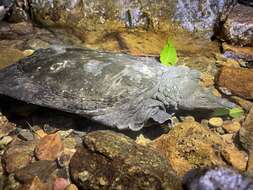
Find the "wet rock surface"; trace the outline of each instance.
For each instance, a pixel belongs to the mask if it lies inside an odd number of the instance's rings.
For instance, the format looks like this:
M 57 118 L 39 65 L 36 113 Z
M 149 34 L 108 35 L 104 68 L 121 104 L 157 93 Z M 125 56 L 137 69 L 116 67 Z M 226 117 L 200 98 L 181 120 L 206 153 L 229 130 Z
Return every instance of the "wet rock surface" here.
M 177 178 L 165 159 L 151 149 L 147 149 L 143 146 L 137 144 L 129 138 L 123 135 L 108 131 L 96 131 L 98 132 L 93 132 L 84 137 L 83 141 L 84 145 L 78 148 L 70 163 L 71 176 L 76 184 L 82 189 L 148 189 L 181 189 Z M 82 158 L 87 158 L 84 160 L 80 159 Z
M 237 4 L 230 13 L 227 18 L 223 26 L 223 38 L 233 44 L 235 44 L 243 46 L 253 46 L 253 7 L 248 6 L 240 4 Z
M 226 43 L 223 43 L 222 46 L 224 54 L 224 56 L 230 58 L 238 60 L 243 60 L 247 62 L 252 62 L 253 60 L 253 47 L 247 47 L 233 46 Z
M 242 171 L 246 169 L 246 158 L 244 153 L 239 151 L 237 148 L 223 140 L 219 135 L 209 130 L 195 121 L 186 121 L 176 126 L 167 134 L 163 135 L 157 139 L 152 143 L 152 146 L 166 157 L 171 164 L 173 169 L 177 172 L 178 175 L 182 176 L 189 170 L 196 167 L 205 167 L 219 165 L 226 165 L 228 164 Z
M 109 30 L 113 28 L 122 28 L 129 27 L 127 28 L 141 27 L 148 30 L 150 29 L 167 28 L 167 27 L 171 21 L 175 21 L 185 28 L 190 31 L 205 32 L 208 36 L 212 35 L 214 26 L 223 11 L 225 12 L 234 6 L 235 0 L 222 0 L 218 1 L 212 0 L 191 1 L 187 0 L 175 0 L 165 1 L 161 0 L 157 2 L 153 2 L 144 0 L 140 1 L 116 0 L 111 0 L 111 1 L 104 3 L 104 1 L 87 2 L 77 1 L 68 1 L 64 2 L 52 1 L 46 1 L 43 3 L 39 3 L 36 1 L 31 1 L 32 5 L 32 14 L 34 19 L 43 24 L 52 26 L 57 25 L 73 29 L 79 33 L 83 33 L 84 31 L 101 30 L 105 29 Z
M 253 71 L 250 69 L 238 68 L 226 67 L 222 67 L 218 76 L 217 81 L 217 86 L 218 84 L 220 90 L 225 94 L 230 95 L 236 95 L 246 99 L 252 99 L 253 97 Z

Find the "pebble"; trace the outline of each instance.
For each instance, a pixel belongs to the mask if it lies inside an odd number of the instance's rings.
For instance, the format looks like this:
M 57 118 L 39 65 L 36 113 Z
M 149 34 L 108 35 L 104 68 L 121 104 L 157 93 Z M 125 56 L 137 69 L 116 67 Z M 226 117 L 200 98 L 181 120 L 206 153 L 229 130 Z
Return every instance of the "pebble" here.
M 56 134 L 51 134 L 44 137 L 39 141 L 35 149 L 35 156 L 40 160 L 56 160 L 62 153 L 64 149 L 64 146 L 60 136 L 58 133 L 54 133 Z
M 62 190 L 66 189 L 69 184 L 69 183 L 66 179 L 62 178 L 56 178 L 55 182 L 54 180 L 53 190 Z
M 237 121 L 233 121 L 231 122 L 225 122 L 223 126 L 223 128 L 224 128 L 226 132 L 231 133 L 231 134 L 236 133 L 240 130 L 241 126 L 241 124 Z
M 29 56 L 33 54 L 34 52 L 34 50 L 30 49 L 25 50 L 23 52 L 24 56 Z
M 219 117 L 214 117 L 210 119 L 209 120 L 208 122 L 211 127 L 217 128 L 222 127 L 223 123 L 223 119 Z
M 64 189 L 67 190 L 77 190 L 79 189 L 75 186 L 77 185 L 71 184 L 69 185 Z
M 141 145 L 146 146 L 151 142 L 153 142 L 149 139 L 144 137 L 143 134 L 140 134 L 136 139 L 135 143 L 136 141 L 136 143 Z
M 19 130 L 19 132 L 18 137 L 23 140 L 28 141 L 34 140 L 34 135 L 31 131 L 26 129 L 21 129 L 23 130 Z
M 0 141 L 0 147 L 1 147 L 8 145 L 11 141 L 12 143 L 13 138 L 10 136 L 7 136 L 3 137 Z

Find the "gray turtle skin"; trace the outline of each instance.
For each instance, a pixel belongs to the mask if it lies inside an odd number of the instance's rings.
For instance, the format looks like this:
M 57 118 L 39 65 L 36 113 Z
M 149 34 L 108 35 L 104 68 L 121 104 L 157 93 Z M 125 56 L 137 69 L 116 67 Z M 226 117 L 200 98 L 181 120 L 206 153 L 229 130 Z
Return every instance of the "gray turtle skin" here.
M 144 58 L 121 54 L 107 53 L 86 49 L 70 47 L 54 47 L 47 49 L 42 49 L 35 52 L 32 56 L 25 58 L 14 64 L 0 71 L 0 94 L 6 95 L 26 102 L 42 106 L 53 108 L 80 115 L 108 126 L 124 129 L 139 130 L 151 119 L 159 123 L 163 123 L 171 118 L 171 114 L 179 110 L 184 110 L 203 109 L 210 110 L 218 108 L 231 108 L 236 105 L 226 100 L 212 95 L 209 89 L 205 89 L 199 86 L 200 73 L 185 66 L 165 67 L 153 58 Z

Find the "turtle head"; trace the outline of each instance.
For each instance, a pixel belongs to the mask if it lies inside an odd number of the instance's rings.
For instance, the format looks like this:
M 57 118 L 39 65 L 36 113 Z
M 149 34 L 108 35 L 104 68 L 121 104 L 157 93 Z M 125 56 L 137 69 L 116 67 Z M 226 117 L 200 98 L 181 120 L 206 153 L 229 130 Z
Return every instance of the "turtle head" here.
M 176 67 L 172 67 L 168 69 L 168 72 L 164 73 L 161 79 L 156 97 L 158 99 L 165 104 L 166 108 L 170 110 L 172 109 L 179 110 L 177 109 L 184 110 L 194 110 L 196 109 L 211 110 L 219 108 L 231 108 L 235 107 L 235 104 L 230 102 L 227 100 L 220 97 L 214 96 L 210 89 L 202 87 L 199 83 L 200 81 L 200 72 L 183 66 Z
M 211 89 L 204 88 L 198 87 L 200 88 L 195 89 L 195 91 L 191 94 L 180 101 L 179 102 L 179 108 L 183 110 L 199 110 L 197 109 L 204 110 L 213 110 L 221 108 L 228 108 L 226 109 L 234 108 L 236 105 L 226 99 L 216 96 L 213 95 L 211 91 Z

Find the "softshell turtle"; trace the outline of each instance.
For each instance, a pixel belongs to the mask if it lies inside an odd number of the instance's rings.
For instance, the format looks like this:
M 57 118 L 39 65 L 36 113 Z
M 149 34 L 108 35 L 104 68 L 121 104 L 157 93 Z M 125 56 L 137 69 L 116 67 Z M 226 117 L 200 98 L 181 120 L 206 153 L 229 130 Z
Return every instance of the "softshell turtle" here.
M 62 110 L 68 112 L 75 113 L 108 126 L 124 129 L 139 130 L 151 119 L 159 123 L 163 123 L 171 118 L 171 114 L 179 110 L 185 110 L 202 109 L 211 110 L 217 108 L 231 108 L 235 105 L 227 100 L 219 97 L 213 96 L 209 89 L 202 88 L 199 84 L 200 73 L 185 66 L 176 66 L 168 67 L 162 66 L 159 62 L 152 58 L 146 58 L 136 57 L 124 54 L 119 54 L 100 52 L 92 50 L 72 47 L 54 47 L 39 50 L 29 57 L 25 58 L 10 66 L 0 71 L 0 94 L 6 95 L 20 100 L 34 104 Z

